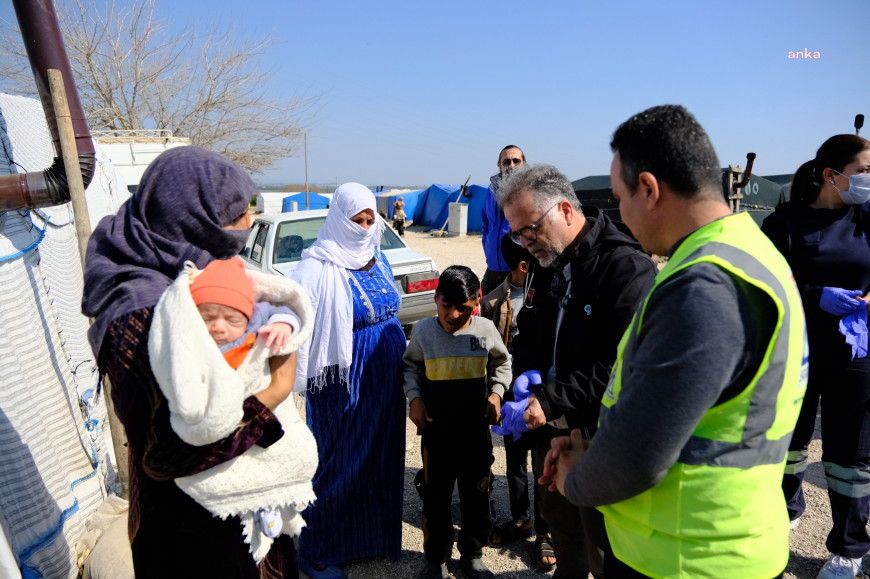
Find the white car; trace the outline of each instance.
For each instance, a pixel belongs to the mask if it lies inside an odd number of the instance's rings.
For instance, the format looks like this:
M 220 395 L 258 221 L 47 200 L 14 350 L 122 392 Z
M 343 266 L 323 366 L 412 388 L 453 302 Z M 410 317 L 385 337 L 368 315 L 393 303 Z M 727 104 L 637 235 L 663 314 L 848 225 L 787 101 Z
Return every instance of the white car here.
M 240 255 L 248 268 L 267 273 L 288 276 L 300 261 L 302 251 L 313 243 L 325 221 L 328 210 L 309 210 L 303 211 L 257 216 L 254 220 L 249 238 Z M 401 306 L 397 316 L 407 332 L 415 321 L 437 314 L 434 299 L 439 273 L 433 260 L 410 249 L 388 225 L 382 236 L 380 247 L 393 271 L 395 282 L 401 298 Z

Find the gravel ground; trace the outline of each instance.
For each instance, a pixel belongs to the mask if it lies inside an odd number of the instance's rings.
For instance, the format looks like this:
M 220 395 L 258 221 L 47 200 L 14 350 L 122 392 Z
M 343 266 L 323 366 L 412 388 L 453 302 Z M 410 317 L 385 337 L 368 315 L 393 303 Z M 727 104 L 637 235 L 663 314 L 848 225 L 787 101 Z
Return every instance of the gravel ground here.
M 818 421 L 816 434 L 810 448 L 810 463 L 805 481 L 807 509 L 798 528 L 792 531 L 790 540 L 791 555 L 784 577 L 788 579 L 813 579 L 828 555 L 824 543 L 831 526 L 824 472 L 820 459 L 821 453 Z M 422 466 L 419 441 L 412 423 L 408 419 L 406 431 L 405 501 L 403 514 L 402 555 L 398 562 L 380 559 L 350 563 L 342 566 L 349 579 L 413 578 L 426 566 L 422 553 L 421 503 L 413 484 L 413 477 Z M 433 258 L 441 271 L 450 265 L 458 264 L 470 267 L 481 277 L 486 269 L 479 234 L 465 237 L 432 237 L 421 227 L 412 226 L 406 230 L 406 241 L 410 247 Z M 483 560 L 498 578 L 521 579 L 548 575 L 537 570 L 533 554 L 533 538 L 514 542 L 503 549 L 485 549 Z M 495 476 L 494 496 L 498 524 L 510 518 L 505 476 L 504 448 L 500 437 L 493 436 L 495 459 L 493 469 Z M 458 569 L 459 554 L 454 546 L 452 568 L 455 577 L 460 578 L 464 575 Z M 458 503 L 454 494 L 454 519 L 458 521 Z

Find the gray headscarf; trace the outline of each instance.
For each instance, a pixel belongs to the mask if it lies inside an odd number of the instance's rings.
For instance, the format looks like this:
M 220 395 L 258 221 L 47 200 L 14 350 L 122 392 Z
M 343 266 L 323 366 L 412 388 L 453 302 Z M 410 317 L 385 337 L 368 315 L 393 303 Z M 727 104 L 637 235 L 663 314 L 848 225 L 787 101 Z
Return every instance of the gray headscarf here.
M 138 191 L 113 215 L 102 219 L 88 241 L 81 312 L 96 319 L 88 334 L 94 354 L 98 356 L 105 332 L 112 321 L 125 314 L 155 305 L 164 291 L 182 270 L 184 262 L 189 260 L 201 268 L 214 259 L 225 259 L 236 255 L 244 245 L 249 231 L 231 231 L 222 229 L 245 213 L 256 185 L 240 166 L 216 153 L 192 146 L 169 149 L 156 158 L 144 173 Z

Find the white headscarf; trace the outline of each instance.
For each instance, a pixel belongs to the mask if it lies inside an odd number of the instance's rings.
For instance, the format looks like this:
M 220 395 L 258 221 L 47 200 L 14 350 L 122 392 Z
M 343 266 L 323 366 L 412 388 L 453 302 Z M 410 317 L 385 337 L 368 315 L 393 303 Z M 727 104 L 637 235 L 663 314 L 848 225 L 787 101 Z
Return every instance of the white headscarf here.
M 348 270 L 358 270 L 370 261 L 379 245 L 385 226 L 384 221 L 376 216 L 376 198 L 367 187 L 357 183 L 346 183 L 336 189 L 323 227 L 319 231 L 317 240 L 301 254 L 302 259 L 291 276 L 307 290 L 316 308 L 314 328 L 310 342 L 300 349 L 297 365 L 297 377 L 294 390 L 304 390 L 309 380 L 313 380 L 313 386 L 319 389 L 325 385 L 328 369 L 337 366 L 339 382 L 347 384 L 352 357 L 353 305 Z M 349 219 L 367 208 L 375 215 L 375 224 L 367 230 Z

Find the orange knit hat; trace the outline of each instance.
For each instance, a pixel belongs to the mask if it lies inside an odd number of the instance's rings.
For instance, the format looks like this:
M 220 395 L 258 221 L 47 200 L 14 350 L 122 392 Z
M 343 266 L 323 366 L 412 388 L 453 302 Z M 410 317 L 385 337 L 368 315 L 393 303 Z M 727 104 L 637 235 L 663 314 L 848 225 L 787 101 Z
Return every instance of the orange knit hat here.
M 194 280 L 190 287 L 191 294 L 195 304 L 214 303 L 231 307 L 241 312 L 250 319 L 254 306 L 254 286 L 246 274 L 243 262 L 237 258 L 232 258 L 227 260 L 215 260 L 208 264 Z

